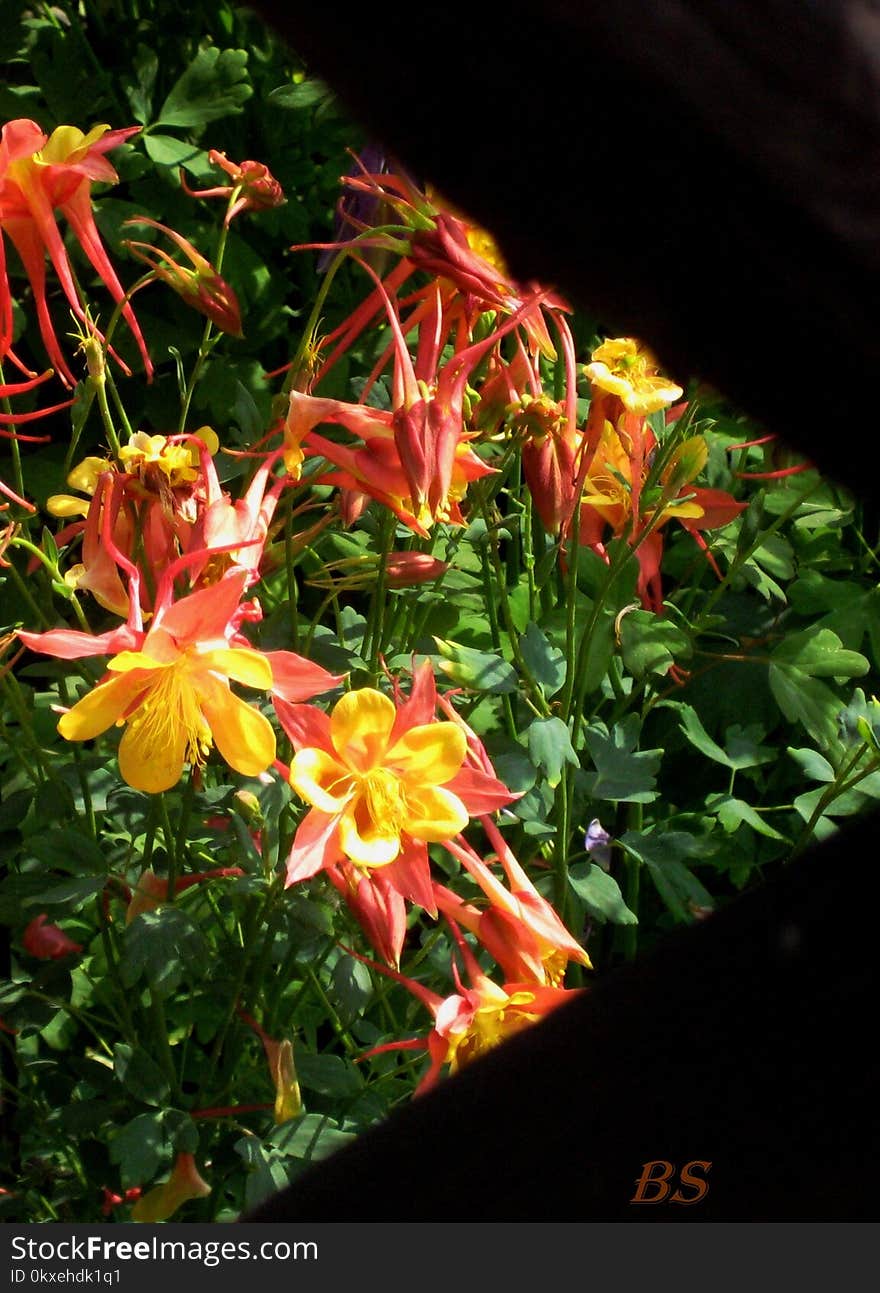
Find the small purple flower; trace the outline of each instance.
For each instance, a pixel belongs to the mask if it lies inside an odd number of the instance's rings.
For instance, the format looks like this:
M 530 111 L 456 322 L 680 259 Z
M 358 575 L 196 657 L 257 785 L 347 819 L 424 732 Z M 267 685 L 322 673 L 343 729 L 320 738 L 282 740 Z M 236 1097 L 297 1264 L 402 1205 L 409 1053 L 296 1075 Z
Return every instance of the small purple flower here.
M 609 871 L 611 856 L 611 836 L 602 826 L 598 818 L 593 818 L 589 824 L 585 836 L 585 847 L 592 860 L 605 871 Z

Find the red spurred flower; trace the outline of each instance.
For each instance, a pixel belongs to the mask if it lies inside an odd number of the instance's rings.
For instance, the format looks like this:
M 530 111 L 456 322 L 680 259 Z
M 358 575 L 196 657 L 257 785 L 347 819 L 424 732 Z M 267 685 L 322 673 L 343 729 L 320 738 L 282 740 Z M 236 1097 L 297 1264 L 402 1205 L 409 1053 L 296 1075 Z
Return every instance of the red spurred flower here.
M 28 924 L 22 935 L 22 945 L 29 954 L 40 959 L 62 959 L 69 955 L 82 952 L 82 946 L 74 942 L 56 925 L 48 923 L 47 913 L 41 913 Z
M 453 838 L 464 828 L 473 813 L 492 812 L 517 797 L 487 771 L 470 766 L 466 733 L 454 722 L 436 721 L 437 694 L 429 661 L 416 671 L 410 696 L 399 707 L 386 695 L 371 687 L 346 693 L 328 715 L 317 707 L 276 704 L 276 711 L 297 752 L 287 773 L 294 791 L 311 807 L 295 834 L 287 865 L 287 884 L 293 884 L 345 859 L 364 872 L 386 867 L 386 879 L 405 897 L 434 913 L 427 845 Z
M 204 190 L 194 190 L 188 187 L 183 170 L 179 172 L 182 189 L 191 197 L 210 198 L 226 197 L 232 199 L 223 221 L 227 227 L 236 215 L 246 210 L 264 210 L 281 205 L 285 200 L 281 186 L 264 164 L 253 160 L 246 160 L 239 164 L 230 162 L 224 153 L 213 149 L 208 152 L 208 161 L 224 170 L 230 177 L 232 184 L 215 186 Z
M 138 126 L 113 131 L 106 125 L 95 125 L 87 134 L 73 126 L 60 126 L 48 137 L 34 120 L 18 119 L 4 125 L 0 139 L 0 351 L 0 359 L 10 351 L 12 340 L 12 304 L 6 273 L 3 235 L 9 238 L 17 250 L 31 284 L 42 338 L 52 365 L 65 382 L 72 386 L 77 382 L 60 347 L 47 305 L 45 260 L 48 255 L 71 310 L 91 335 L 99 335 L 87 316 L 77 290 L 55 212 L 63 214 L 80 246 L 116 303 L 121 305 L 126 294 L 110 261 L 95 224 L 91 202 L 92 182 L 114 183 L 119 177 L 104 155 L 140 131 Z M 152 376 L 152 366 L 145 342 L 131 306 L 125 302 L 121 311 L 139 346 L 147 375 Z
M 135 257 L 151 267 L 156 277 L 174 290 L 184 302 L 208 318 L 221 331 L 238 337 L 242 335 L 240 307 L 235 292 L 210 263 L 188 240 L 174 230 L 146 216 L 123 222 L 127 225 L 145 224 L 167 235 L 178 247 L 190 263 L 191 268 L 178 264 L 169 253 L 151 244 L 128 239 L 124 243 Z

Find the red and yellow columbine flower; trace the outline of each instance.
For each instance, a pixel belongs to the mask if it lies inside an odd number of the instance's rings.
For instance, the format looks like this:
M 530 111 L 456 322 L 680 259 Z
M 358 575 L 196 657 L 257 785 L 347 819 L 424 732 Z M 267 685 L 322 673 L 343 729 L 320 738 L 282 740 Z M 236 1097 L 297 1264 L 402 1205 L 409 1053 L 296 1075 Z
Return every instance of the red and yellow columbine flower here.
M 61 350 L 51 319 L 46 299 L 45 258 L 48 254 L 71 310 L 93 335 L 98 335 L 82 308 L 66 249 L 54 216 L 57 209 L 64 215 L 81 248 L 118 305 L 126 295 L 111 264 L 95 223 L 91 205 L 91 184 L 95 181 L 114 183 L 119 177 L 104 155 L 141 130 L 138 126 L 113 131 L 106 125 L 95 125 L 87 134 L 73 126 L 60 126 L 48 137 L 33 120 L 17 119 L 4 126 L 0 138 L 0 229 L 16 247 L 32 287 L 41 335 L 52 365 L 65 382 L 73 386 L 76 380 Z M 12 340 L 11 298 L 6 277 L 3 239 L 0 235 L 0 358 L 9 351 Z M 138 344 L 147 374 L 152 375 L 152 364 L 130 303 L 122 306 L 122 313 Z
M 296 752 L 288 773 L 291 786 L 311 808 L 296 833 L 287 866 L 287 884 L 298 882 L 345 858 L 366 873 L 377 867 L 389 868 L 388 879 L 404 896 L 434 911 L 426 844 L 451 839 L 464 828 L 473 812 L 490 812 L 515 798 L 495 777 L 467 766 L 467 738 L 459 724 L 435 720 L 436 694 L 430 663 L 417 672 L 409 699 L 398 708 L 388 696 L 370 687 L 344 694 L 329 716 L 315 707 L 275 705 Z
M 584 989 L 567 989 L 535 982 L 509 982 L 499 986 L 483 972 L 453 921 L 449 922 L 463 959 L 471 987 L 464 984 L 453 966 L 458 992 L 445 998 L 394 970 L 360 957 L 380 972 L 406 986 L 434 1016 L 434 1026 L 426 1039 L 386 1043 L 370 1050 L 362 1058 L 389 1051 L 427 1049 L 432 1062 L 416 1089 L 417 1096 L 435 1086 L 445 1065 L 453 1074 L 572 999 Z
M 124 244 L 135 257 L 151 267 L 156 277 L 174 290 L 184 302 L 209 319 L 222 332 L 241 337 L 241 313 L 236 294 L 205 257 L 185 238 L 174 230 L 148 217 L 139 217 L 123 222 L 127 225 L 145 224 L 167 235 L 178 247 L 190 262 L 191 268 L 178 264 L 169 253 L 151 244 L 133 240 L 124 240 Z
M 264 164 L 253 160 L 246 160 L 238 164 L 229 161 L 223 152 L 213 149 L 208 152 L 208 161 L 224 170 L 230 177 L 233 183 L 202 190 L 194 190 L 188 187 L 183 169 L 179 171 L 181 186 L 188 196 L 203 198 L 225 197 L 232 200 L 224 218 L 224 224 L 228 227 L 234 217 L 245 210 L 264 210 L 281 205 L 285 200 L 281 186 Z
M 636 554 L 640 569 L 638 590 L 647 609 L 657 609 L 661 606 L 660 571 L 663 549 L 662 527 L 675 518 L 706 549 L 697 532 L 727 525 L 747 506 L 724 491 L 691 485 L 705 465 L 709 451 L 704 438 L 697 436 L 683 441 L 673 453 L 649 494 L 644 490 L 648 477 L 647 462 L 657 443 L 652 431 L 637 415 L 623 415 L 619 430 L 606 421 L 582 478 L 579 541 L 603 555 L 606 531 L 616 538 L 627 532 L 631 544 L 650 523 L 653 531 L 640 541 Z
M 70 630 L 53 630 L 43 634 L 19 633 L 26 646 L 43 653 L 67 659 L 113 653 L 105 678 L 62 716 L 57 729 L 66 740 L 91 740 L 114 725 L 126 727 L 119 748 L 120 773 L 130 786 L 152 794 L 165 790 L 178 782 L 185 762 L 201 765 L 214 744 L 229 765 L 244 776 L 257 777 L 275 758 L 275 736 L 269 720 L 231 691 L 230 680 L 268 691 L 272 686 L 272 667 L 259 651 L 228 644 L 229 626 L 239 604 L 247 573 L 235 570 L 217 584 L 157 610 L 146 634 L 127 625 L 100 638 Z
M 444 886 L 434 884 L 438 908 L 477 936 L 500 966 L 508 979 L 514 981 L 533 981 L 552 986 L 561 986 L 568 962 L 574 961 L 588 968 L 593 968 L 588 954 L 566 928 L 552 905 L 538 892 L 490 817 L 481 816 L 482 824 L 504 870 L 510 888 L 505 886 L 491 868 L 463 838 L 447 841 L 444 846 L 461 862 L 489 899 L 489 907 L 482 910 L 464 902 Z
M 172 1173 L 167 1181 L 153 1188 L 139 1198 L 132 1209 L 131 1221 L 156 1223 L 167 1220 L 185 1203 L 193 1199 L 209 1195 L 212 1189 L 201 1176 L 191 1153 L 179 1152 L 176 1157 Z
M 683 396 L 682 388 L 660 374 L 658 362 L 650 351 L 633 338 L 618 338 L 605 341 L 593 351 L 590 363 L 585 366 L 585 372 L 594 387 L 618 397 L 628 412 L 645 415 L 672 405 Z

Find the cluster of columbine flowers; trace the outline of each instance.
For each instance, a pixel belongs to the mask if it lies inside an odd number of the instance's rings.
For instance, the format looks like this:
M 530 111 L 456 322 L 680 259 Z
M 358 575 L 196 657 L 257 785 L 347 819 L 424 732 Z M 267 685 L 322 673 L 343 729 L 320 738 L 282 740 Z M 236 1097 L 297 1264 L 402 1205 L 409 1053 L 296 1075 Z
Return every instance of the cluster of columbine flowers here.
M 65 582 L 118 621 L 101 633 L 67 627 L 17 633 L 25 648 L 64 660 L 104 657 L 104 677 L 62 714 L 57 728 L 66 741 L 89 741 L 120 727 L 119 772 L 128 785 L 151 795 L 169 790 L 185 773 L 200 779 L 214 751 L 243 778 L 284 777 L 305 809 L 286 860 L 285 885 L 295 886 L 323 873 L 345 900 L 377 959 L 361 958 L 409 987 L 433 1017 L 429 1034 L 377 1049 L 426 1047 L 430 1058 L 420 1091 L 569 999 L 568 964 L 590 968 L 590 957 L 537 888 L 502 836 L 495 815 L 517 797 L 498 778 L 485 749 L 424 661 L 387 685 L 346 689 L 348 680 L 289 650 L 259 651 L 246 631 L 260 622 L 259 583 L 270 561 L 275 511 L 283 491 L 319 483 L 336 487 L 335 501 L 316 528 L 336 517 L 348 527 L 375 501 L 420 539 L 466 520 L 470 484 L 497 474 L 505 451 L 517 446 L 537 514 L 563 557 L 579 542 L 606 558 L 609 538 L 625 539 L 638 556 L 643 604 L 660 611 L 663 526 L 674 518 L 693 534 L 728 523 L 745 506 L 728 495 L 694 485 L 708 454 L 703 437 L 687 433 L 687 402 L 645 349 L 631 338 L 606 341 L 579 370 L 563 298 L 540 285 L 515 283 L 488 234 L 402 173 L 359 170 L 348 178 L 349 200 L 325 282 L 345 255 L 359 262 L 371 285 L 364 302 L 326 338 L 309 329 L 286 374 L 283 416 L 262 441 L 259 463 L 240 498 L 223 489 L 215 464 L 220 439 L 210 426 L 168 435 L 140 430 L 73 467 L 69 493 L 48 500 L 49 514 L 64 520 L 55 545 L 79 558 L 65 569 Z M 91 182 L 117 178 L 105 156 L 137 131 L 62 127 L 47 137 L 33 121 L 7 124 L 0 145 L 0 230 L 16 247 L 31 283 L 40 331 L 51 366 L 43 375 L 29 371 L 12 349 L 12 301 L 0 257 L 0 356 L 23 371 L 24 381 L 0 387 L 0 398 L 22 394 L 55 375 L 69 388 L 77 379 L 53 329 L 44 287 L 47 255 L 82 330 L 90 384 L 101 387 L 115 352 L 93 323 L 72 274 L 55 217 L 63 215 L 138 344 L 147 380 L 153 367 L 137 318 L 103 247 L 92 215 Z M 151 269 L 142 283 L 164 281 L 223 332 L 241 332 L 235 291 L 181 235 L 144 217 L 185 255 L 187 266 L 150 244 L 130 240 L 129 249 Z M 455 991 L 445 999 L 399 972 L 409 908 L 446 921 L 465 976 L 453 965 Z M 227 198 L 225 222 L 284 200 L 266 167 L 210 154 L 232 181 L 192 196 Z M 356 404 L 312 393 L 365 330 L 387 328 L 388 341 Z M 135 1217 L 154 1220 L 207 1189 L 189 1154 L 181 1154 L 169 1181 L 137 1201 Z M 275 1117 L 290 1118 L 300 1107 L 291 1055 L 251 1020 L 264 1045 L 276 1089 Z M 424 551 L 383 553 L 388 580 L 399 584 L 442 577 L 444 564 Z M 484 901 L 468 903 L 435 877 L 430 848 L 443 848 L 477 884 Z M 23 945 L 33 956 L 64 957 L 82 949 L 38 918 Z M 129 917 L 168 898 L 170 885 L 147 868 L 130 898 Z M 289 766 L 279 759 L 269 706 L 294 751 Z M 586 381 L 592 398 L 586 422 L 579 426 L 578 395 Z M 390 408 L 369 402 L 379 380 L 387 380 Z M 482 969 L 475 946 L 499 966 L 501 983 Z M 395 263 L 382 277 L 370 261 L 378 251 Z M 486 846 L 483 857 L 465 836 L 473 822 Z M 562 372 L 551 396 L 544 385 L 550 364 Z M 14 486 L 3 486 L 9 502 L 32 507 Z M 344 689 L 329 709 L 308 701 Z M 41 414 L 1 415 L 5 427 Z M 211 878 L 209 872 L 177 879 L 174 887 Z M 670 434 L 661 441 L 653 415 L 660 413 Z M 238 686 L 264 695 L 257 704 L 242 698 Z

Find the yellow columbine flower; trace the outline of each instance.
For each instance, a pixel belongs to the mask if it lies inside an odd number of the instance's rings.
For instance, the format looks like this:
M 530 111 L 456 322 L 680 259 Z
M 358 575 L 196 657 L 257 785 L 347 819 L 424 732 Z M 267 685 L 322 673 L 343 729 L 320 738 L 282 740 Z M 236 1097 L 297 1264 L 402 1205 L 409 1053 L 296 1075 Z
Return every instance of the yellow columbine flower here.
M 462 768 L 466 753 L 465 733 L 453 722 L 431 722 L 394 733 L 397 711 L 391 700 L 378 690 L 363 688 L 344 695 L 333 709 L 325 735 L 315 729 L 316 742 L 298 750 L 290 767 L 290 785 L 338 834 L 339 849 L 355 864 L 368 868 L 390 864 L 401 854 L 405 836 L 421 842 L 441 842 L 458 834 L 469 821 L 469 811 L 458 795 L 444 788 Z
M 136 430 L 131 436 L 128 444 L 120 449 L 119 457 L 127 473 L 142 476 L 152 468 L 166 477 L 169 485 L 174 487 L 193 482 L 199 477 L 200 463 L 198 448 L 190 443 L 172 443 L 166 436 L 159 434 L 152 435 Z M 211 427 L 203 426 L 193 434 L 204 443 L 211 455 L 215 454 L 219 446 L 218 437 Z
M 682 388 L 659 374 L 657 361 L 650 351 L 633 338 L 619 338 L 605 341 L 592 354 L 591 362 L 585 366 L 585 373 L 594 386 L 618 396 L 627 410 L 640 415 L 645 415 L 672 405 L 684 395 Z
M 107 664 L 112 677 L 85 696 L 59 720 L 58 731 L 66 740 L 90 740 L 115 724 L 127 727 L 119 747 L 119 770 L 125 781 L 134 788 L 153 794 L 171 788 L 180 779 L 184 763 L 202 764 L 214 743 L 229 765 L 244 776 L 258 776 L 275 758 L 275 736 L 269 721 L 230 690 L 229 679 L 266 690 L 272 686 L 272 668 L 262 654 L 245 648 L 221 647 L 203 650 L 192 644 L 180 649 L 169 641 L 161 643 L 161 651 L 151 655 L 149 637 L 142 651 L 122 651 Z

